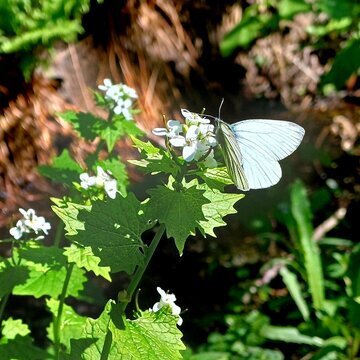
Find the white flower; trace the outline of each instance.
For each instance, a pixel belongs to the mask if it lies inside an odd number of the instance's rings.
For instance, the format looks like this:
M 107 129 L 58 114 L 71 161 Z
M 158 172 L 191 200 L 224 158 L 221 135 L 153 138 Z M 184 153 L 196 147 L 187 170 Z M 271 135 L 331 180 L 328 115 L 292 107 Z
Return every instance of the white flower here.
M 159 287 L 157 287 L 157 290 L 160 295 L 160 301 L 154 304 L 152 310 L 152 311 L 156 312 L 160 310 L 163 306 L 167 305 L 170 306 L 170 307 L 172 311 L 172 315 L 178 316 L 179 318 L 177 323 L 179 326 L 183 323 L 183 319 L 180 317 L 181 309 L 178 305 L 175 304 L 176 298 L 174 294 L 169 294 L 167 293 Z
M 211 152 L 210 149 L 216 146 L 217 144 L 214 125 L 210 124 L 210 120 L 199 115 L 200 114 L 193 113 L 185 109 L 181 109 L 181 112 L 185 119 L 185 125 L 182 125 L 179 121 L 173 120 L 168 120 L 166 128 L 156 128 L 152 131 L 155 135 L 162 136 L 167 136 L 171 145 L 176 148 L 182 148 L 182 156 L 186 162 L 190 162 L 194 160 L 205 160 L 205 165 L 213 167 L 216 166 L 216 161 L 213 157 L 213 151 L 210 158 L 208 158 Z
M 40 232 L 47 234 L 51 227 L 50 223 L 46 222 L 45 218 L 41 216 L 37 216 L 34 210 L 30 209 L 26 211 L 20 207 L 19 211 L 24 217 L 17 222 L 15 227 L 11 228 L 9 232 L 15 239 L 19 239 L 26 233 L 35 232 L 36 235 Z
M 199 114 L 191 112 L 186 109 L 181 109 L 181 112 L 184 118 L 186 119 L 187 123 L 198 125 L 199 124 L 209 124 L 210 122 L 210 120 L 206 118 L 200 116 Z
M 112 199 L 115 199 L 117 192 L 117 180 L 112 177 L 110 172 L 105 171 L 99 166 L 97 166 L 97 176 L 90 176 L 86 173 L 82 173 L 80 176 L 81 181 L 80 186 L 85 189 L 87 189 L 90 187 L 104 188 L 105 193 Z
M 132 120 L 133 118 L 131 113 L 131 109 L 133 105 L 133 100 L 131 99 L 136 99 L 138 97 L 135 90 L 128 86 L 124 84 L 112 84 L 111 79 L 104 79 L 104 85 L 99 85 L 98 87 L 101 91 L 105 92 L 105 98 L 113 110 L 115 114 L 119 115 L 123 115 L 126 120 Z
M 80 185 L 82 188 L 87 189 L 90 187 L 94 186 L 96 183 L 96 177 L 94 176 L 88 176 L 90 175 L 86 173 L 82 173 L 81 175 L 80 173 L 80 181 L 81 179 Z
M 22 220 L 18 220 L 15 227 L 12 227 L 9 232 L 16 240 L 20 239 L 23 235 L 25 233 L 29 232 L 27 228 L 25 226 Z
M 154 128 L 152 131 L 154 135 L 161 136 L 166 136 L 170 139 L 171 139 L 178 136 L 183 130 L 183 126 L 179 121 L 175 120 L 169 120 L 167 123 L 167 128 Z

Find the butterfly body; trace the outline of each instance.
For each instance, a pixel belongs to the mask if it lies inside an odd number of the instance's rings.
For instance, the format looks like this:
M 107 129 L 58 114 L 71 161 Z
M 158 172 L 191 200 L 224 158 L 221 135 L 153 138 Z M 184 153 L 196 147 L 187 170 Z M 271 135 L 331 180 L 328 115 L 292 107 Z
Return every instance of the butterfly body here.
M 230 125 L 219 119 L 216 119 L 217 125 L 216 134 L 223 153 L 225 162 L 230 176 L 234 182 L 235 186 L 241 190 L 259 189 L 269 187 L 276 184 L 280 179 L 282 175 L 281 168 L 278 161 L 286 157 L 296 150 L 301 142 L 305 132 L 302 127 L 294 123 L 286 121 L 261 119 L 240 121 L 234 124 Z

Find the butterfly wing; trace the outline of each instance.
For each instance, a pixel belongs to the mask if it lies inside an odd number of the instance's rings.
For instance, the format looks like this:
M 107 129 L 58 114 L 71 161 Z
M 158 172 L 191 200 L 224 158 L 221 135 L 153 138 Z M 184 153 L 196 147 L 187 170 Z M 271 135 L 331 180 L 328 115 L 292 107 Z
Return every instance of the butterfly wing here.
M 241 121 L 229 126 L 241 150 L 242 158 L 242 166 L 249 188 L 254 189 L 266 188 L 275 184 L 280 180 L 282 173 L 278 161 L 288 156 L 298 147 L 301 142 L 305 132 L 303 128 L 295 123 L 285 121 L 260 119 L 258 120 L 249 120 Z
M 236 187 L 242 190 L 249 190 L 249 186 L 246 178 L 242 164 L 242 156 L 238 142 L 230 126 L 221 120 L 217 118 L 217 139 L 221 147 L 225 162 L 227 168 L 230 176 L 233 180 Z

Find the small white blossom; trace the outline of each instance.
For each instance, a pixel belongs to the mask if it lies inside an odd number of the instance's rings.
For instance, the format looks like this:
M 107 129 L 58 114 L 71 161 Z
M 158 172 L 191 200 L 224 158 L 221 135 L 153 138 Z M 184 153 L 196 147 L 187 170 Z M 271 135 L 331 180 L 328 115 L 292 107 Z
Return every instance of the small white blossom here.
M 155 128 L 152 132 L 158 136 L 166 136 L 169 140 L 170 145 L 176 148 L 182 148 L 182 156 L 186 162 L 204 160 L 205 166 L 213 167 L 217 164 L 215 159 L 213 158 L 214 154 L 211 148 L 215 147 L 217 144 L 214 125 L 210 124 L 210 120 L 195 113 L 193 113 L 185 109 L 181 109 L 181 112 L 185 119 L 185 125 L 182 125 L 179 121 L 173 120 L 168 120 L 166 128 Z M 210 154 L 212 154 L 209 159 Z
M 29 233 L 33 232 L 38 235 L 40 232 L 47 234 L 51 227 L 50 223 L 46 222 L 45 218 L 41 216 L 37 216 L 34 210 L 30 209 L 26 211 L 20 207 L 19 211 L 23 216 L 23 218 L 17 221 L 16 226 L 10 229 L 10 233 L 16 240 L 21 238 L 25 233 Z
M 98 87 L 101 91 L 105 92 L 105 98 L 111 106 L 115 114 L 119 115 L 123 115 L 126 120 L 132 120 L 133 118 L 131 113 L 131 109 L 133 105 L 133 99 L 137 99 L 137 95 L 135 90 L 128 86 L 124 84 L 112 84 L 111 79 L 104 79 L 104 85 L 99 85 Z
M 159 287 L 157 287 L 157 290 L 160 295 L 160 301 L 155 303 L 153 306 L 152 311 L 156 312 L 160 310 L 163 306 L 168 305 L 172 310 L 172 315 L 178 316 L 179 318 L 177 323 L 179 326 L 183 324 L 183 319 L 180 317 L 181 309 L 178 305 L 175 304 L 176 298 L 174 294 L 169 294 Z
M 114 199 L 117 193 L 117 181 L 111 176 L 109 172 L 104 171 L 100 166 L 97 166 L 97 176 L 91 176 L 85 172 L 80 175 L 80 181 L 81 179 L 80 185 L 82 188 L 87 189 L 90 187 L 104 188 L 105 193 L 111 198 Z

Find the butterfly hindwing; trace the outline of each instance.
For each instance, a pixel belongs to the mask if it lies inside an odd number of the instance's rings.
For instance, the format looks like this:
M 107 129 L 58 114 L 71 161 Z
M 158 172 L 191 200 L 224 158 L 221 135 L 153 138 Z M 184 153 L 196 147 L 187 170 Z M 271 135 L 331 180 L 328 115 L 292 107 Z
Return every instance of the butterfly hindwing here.
M 304 135 L 304 129 L 300 126 L 294 123 L 285 121 L 260 119 L 258 120 L 249 120 L 241 121 L 229 126 L 241 150 L 242 158 L 242 164 L 244 172 L 249 188 L 256 189 L 269 187 L 277 183 L 281 177 L 281 169 L 278 161 L 290 155 L 299 145 Z

